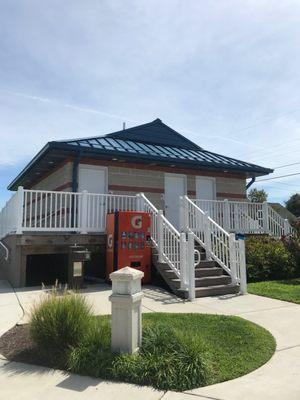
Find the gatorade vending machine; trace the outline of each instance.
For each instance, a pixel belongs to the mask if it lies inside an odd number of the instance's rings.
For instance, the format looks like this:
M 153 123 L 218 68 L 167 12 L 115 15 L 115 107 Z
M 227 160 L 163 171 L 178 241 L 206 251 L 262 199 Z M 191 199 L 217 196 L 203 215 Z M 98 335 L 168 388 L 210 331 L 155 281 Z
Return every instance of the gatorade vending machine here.
M 144 273 L 143 283 L 149 283 L 151 279 L 151 237 L 150 232 L 151 222 L 151 218 L 150 214 L 146 212 L 130 211 L 120 211 L 107 214 L 107 245 L 106 268 L 106 278 L 109 279 L 109 274 L 112 272 L 127 266 L 138 269 Z

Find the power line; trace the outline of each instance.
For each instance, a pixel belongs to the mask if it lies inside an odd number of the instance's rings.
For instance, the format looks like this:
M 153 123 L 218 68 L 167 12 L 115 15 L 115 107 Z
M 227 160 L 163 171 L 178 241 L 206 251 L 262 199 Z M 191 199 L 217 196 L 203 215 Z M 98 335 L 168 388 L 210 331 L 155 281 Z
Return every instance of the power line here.
M 277 169 L 286 167 L 300 164 L 300 162 L 294 162 L 296 163 L 287 164 L 276 167 L 273 167 L 273 169 Z
M 270 178 L 261 179 L 256 182 L 259 182 L 273 180 L 287 177 L 291 176 L 300 175 L 300 172 L 296 173 L 290 174 L 274 177 Z

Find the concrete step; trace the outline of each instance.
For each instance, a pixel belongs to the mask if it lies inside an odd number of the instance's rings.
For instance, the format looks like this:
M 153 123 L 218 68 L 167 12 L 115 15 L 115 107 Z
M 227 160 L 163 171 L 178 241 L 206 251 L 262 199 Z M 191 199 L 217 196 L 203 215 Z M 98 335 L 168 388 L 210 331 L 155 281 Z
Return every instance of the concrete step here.
M 206 287 L 197 287 L 195 290 L 195 295 L 197 298 L 204 297 L 215 296 L 219 296 L 229 294 L 237 294 L 239 291 L 239 286 L 230 284 L 228 285 L 221 285 Z
M 195 278 L 195 286 L 198 287 L 209 287 L 223 285 L 229 285 L 231 282 L 231 277 L 227 275 L 223 275 L 219 276 L 211 276 L 207 277 Z
M 229 285 L 231 281 L 231 277 L 224 275 L 221 276 L 213 277 L 195 278 L 195 286 L 196 288 L 205 287 L 209 287 L 220 286 Z M 180 279 L 176 278 L 172 278 L 172 285 L 177 289 L 181 288 L 180 287 Z
M 199 264 L 197 265 L 196 269 L 199 268 L 212 268 L 218 266 L 217 262 L 212 260 L 201 260 Z
M 195 271 L 195 277 L 202 277 L 215 276 L 219 276 L 223 274 L 223 269 L 219 267 L 210 267 L 206 268 L 205 267 L 201 268 L 196 268 Z

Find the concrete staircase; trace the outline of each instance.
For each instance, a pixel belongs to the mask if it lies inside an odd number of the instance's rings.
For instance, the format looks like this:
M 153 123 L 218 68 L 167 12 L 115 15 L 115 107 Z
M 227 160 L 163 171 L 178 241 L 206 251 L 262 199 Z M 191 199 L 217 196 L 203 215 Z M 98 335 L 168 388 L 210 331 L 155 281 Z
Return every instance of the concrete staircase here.
M 202 248 L 198 248 L 201 255 L 201 260 L 199 264 L 195 269 L 195 296 L 198 298 L 202 297 L 217 296 L 229 294 L 235 294 L 239 292 L 239 286 L 231 284 L 231 277 L 214 261 L 207 261 L 205 253 Z M 158 262 L 158 255 L 155 249 L 153 249 L 153 264 L 173 293 L 182 298 L 187 298 L 187 292 L 180 290 L 180 281 L 173 270 L 172 270 L 167 263 L 162 263 Z

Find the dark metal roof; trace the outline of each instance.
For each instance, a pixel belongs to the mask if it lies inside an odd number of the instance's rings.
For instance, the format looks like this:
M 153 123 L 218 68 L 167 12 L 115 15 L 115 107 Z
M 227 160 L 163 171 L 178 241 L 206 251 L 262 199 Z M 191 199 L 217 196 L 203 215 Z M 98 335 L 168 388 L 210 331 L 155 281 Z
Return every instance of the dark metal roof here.
M 19 185 L 26 185 L 24 180 L 27 176 L 27 182 L 33 179 L 28 179 L 32 173 L 36 175 L 40 175 L 49 169 L 51 164 L 55 164 L 57 160 L 67 157 L 68 155 L 80 152 L 83 156 L 87 156 L 109 160 L 114 159 L 125 161 L 131 161 L 145 163 L 157 163 L 157 164 L 190 168 L 201 168 L 237 172 L 244 172 L 247 177 L 266 175 L 274 171 L 266 168 L 246 162 L 211 152 L 203 149 L 166 125 L 161 120 L 157 119 L 153 122 L 102 136 L 61 141 L 49 142 L 27 166 L 15 180 L 9 185 L 8 189 L 15 189 Z M 40 170 L 35 171 L 37 166 L 40 166 Z

